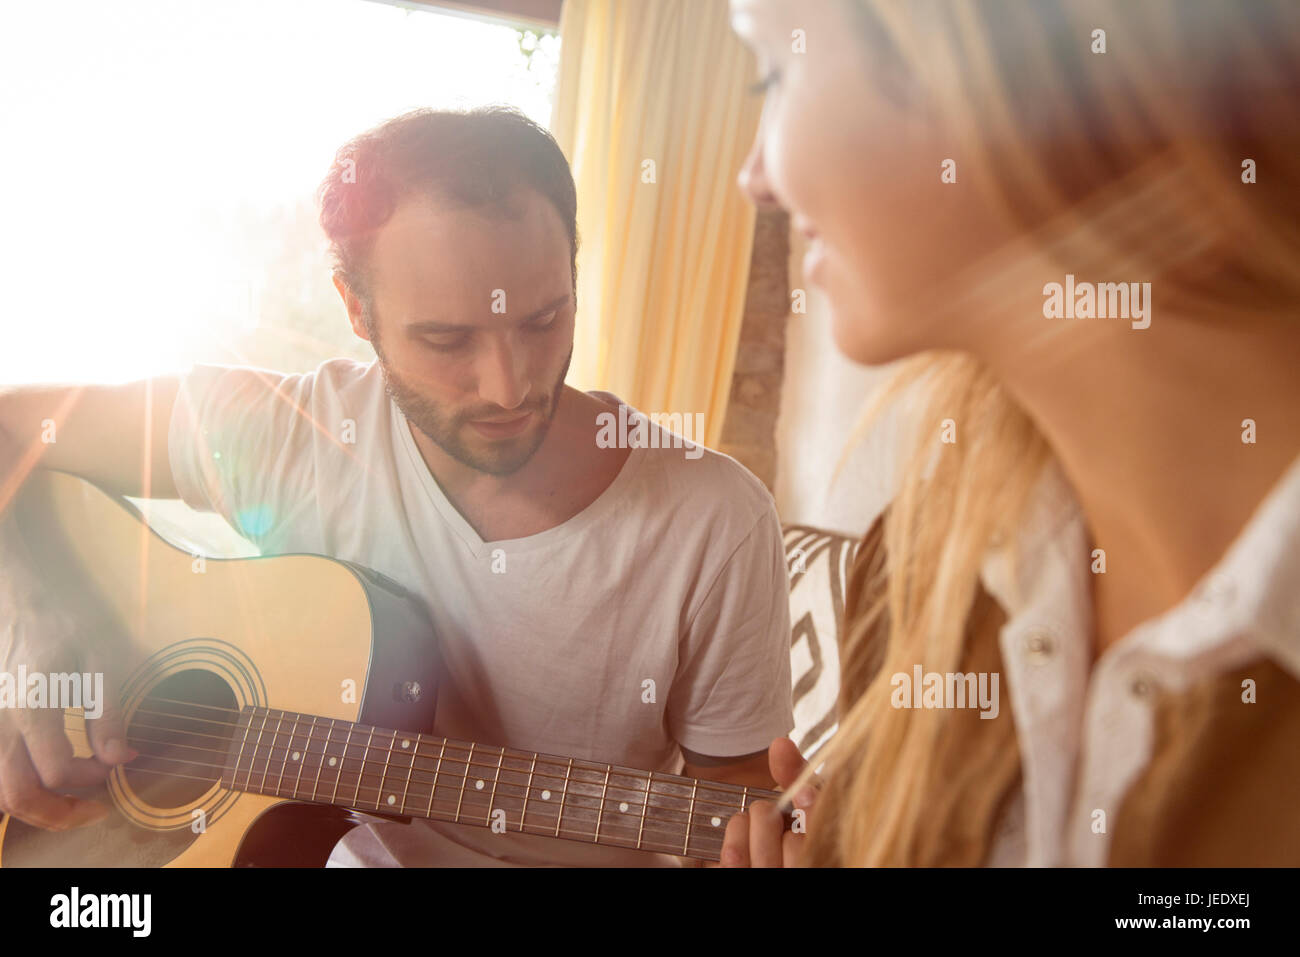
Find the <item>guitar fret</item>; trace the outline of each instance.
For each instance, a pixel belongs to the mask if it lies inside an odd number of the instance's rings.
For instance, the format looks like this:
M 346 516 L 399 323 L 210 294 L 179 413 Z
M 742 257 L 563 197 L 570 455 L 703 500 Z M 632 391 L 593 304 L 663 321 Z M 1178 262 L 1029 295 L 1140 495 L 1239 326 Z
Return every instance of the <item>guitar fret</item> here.
M 255 743 L 250 770 L 250 790 L 251 788 L 251 775 L 255 768 L 259 747 L 260 749 L 261 739 L 266 727 L 266 723 L 269 718 L 270 713 L 269 709 L 263 709 L 263 721 L 262 726 L 259 730 L 258 740 Z M 265 782 L 265 769 L 263 782 Z
M 599 822 L 601 842 L 634 848 L 644 839 L 644 812 L 647 788 L 642 773 L 615 769 L 610 775 L 602 806 L 608 811 Z
M 563 814 L 566 807 L 567 791 L 573 764 L 573 758 L 569 757 L 565 773 L 564 784 L 560 801 L 559 812 L 557 816 L 555 836 L 560 836 Z
M 493 805 L 505 813 L 507 828 L 512 812 L 519 814 L 516 830 L 525 831 L 527 826 L 526 818 L 537 769 L 537 757 L 534 753 L 505 749 L 501 772 L 501 779 Z
M 266 745 L 266 756 L 261 758 L 261 737 L 260 732 L 257 736 L 257 743 L 252 750 L 253 760 L 264 762 L 261 766 L 261 784 L 257 785 L 257 793 L 266 794 L 266 775 L 270 770 L 270 744 Z M 266 725 L 274 711 L 268 708 L 260 725 L 265 732 Z M 272 741 L 276 740 L 276 732 L 271 731 Z
M 646 826 L 641 845 L 647 849 L 680 854 L 683 841 L 683 815 L 689 820 L 690 796 L 686 784 L 694 785 L 693 780 L 675 775 L 659 774 L 654 779 L 658 784 L 658 789 L 646 797 Z
M 337 795 L 339 783 L 346 764 L 347 749 L 350 743 L 350 739 L 352 735 L 353 727 L 349 722 L 347 733 L 347 737 L 343 747 L 343 753 L 339 760 L 339 771 L 335 777 L 334 788 L 330 804 L 337 804 Z
M 357 781 L 354 793 L 354 802 L 359 803 L 359 795 L 366 767 L 369 762 L 369 757 L 368 753 L 373 739 L 375 728 L 371 727 L 363 753 L 360 770 L 358 772 Z M 378 797 L 376 799 L 375 808 L 379 809 L 379 802 Z
M 325 764 L 325 759 L 328 754 L 330 740 L 333 724 L 333 719 L 330 719 L 330 728 L 326 729 L 326 734 L 323 752 L 320 756 L 316 772 L 316 777 L 313 787 L 311 801 L 317 801 L 317 792 L 319 787 L 321 772 Z M 314 730 L 315 718 L 313 715 L 313 728 Z
M 267 793 L 267 777 L 268 779 L 272 753 L 273 755 L 275 737 L 278 731 L 282 718 L 277 717 L 277 726 L 275 731 L 273 731 L 272 744 L 268 746 L 268 753 L 263 771 L 263 779 L 260 788 L 260 792 L 264 794 Z M 268 719 L 270 712 L 268 708 Z
M 277 796 L 282 796 L 285 770 L 287 769 L 293 747 L 293 736 L 296 729 L 298 719 L 296 715 L 293 719 L 293 727 L 289 732 L 289 742 L 285 749 L 284 757 L 279 761 L 279 771 L 276 789 Z M 282 712 L 282 717 L 287 715 L 287 712 Z
M 609 778 L 612 771 L 612 766 L 607 763 L 604 783 L 597 815 L 596 828 L 593 837 L 593 843 L 599 843 L 600 826 L 604 810 L 605 802 L 608 789 Z
M 443 738 L 440 748 L 440 751 L 434 773 L 433 783 L 430 790 L 428 817 L 432 818 L 433 812 L 433 803 L 437 786 L 437 781 L 446 747 L 447 739 Z
M 303 767 L 306 762 L 311 740 L 311 732 L 314 728 L 315 722 L 315 717 L 311 716 L 312 724 L 308 731 L 301 755 L 301 759 L 298 763 L 298 772 L 294 783 L 293 794 L 295 798 L 299 798 L 299 788 L 301 783 L 302 771 Z
M 440 762 L 442 751 L 440 747 L 439 756 L 426 755 L 436 763 L 432 769 L 421 769 L 422 774 L 432 773 L 429 779 L 429 799 L 427 812 L 412 812 L 418 814 L 422 814 L 427 817 L 431 816 L 437 785 L 438 766 Z M 420 750 L 423 745 L 438 739 L 421 734 L 416 737 L 416 758 L 420 757 Z
M 298 800 L 303 768 L 308 758 L 310 741 L 310 730 L 303 732 L 301 726 L 304 719 L 311 717 L 300 713 L 295 713 L 294 724 L 294 731 L 290 739 L 290 759 L 297 769 L 291 789 L 291 796 Z M 294 738 L 300 735 L 304 738 L 300 745 L 295 745 Z M 297 757 L 293 757 L 296 753 Z
M 466 762 L 464 776 L 457 804 L 454 820 L 458 823 L 460 822 L 460 812 L 468 782 L 468 777 L 473 757 L 474 744 L 471 742 Z
M 642 802 L 640 823 L 638 829 L 637 843 L 636 846 L 639 850 L 642 846 L 642 843 L 647 810 L 649 806 L 649 802 L 650 794 L 653 789 L 653 780 L 654 772 L 651 771 L 647 780 L 646 793 Z
M 415 772 L 419 769 L 420 750 L 422 735 L 414 734 L 410 743 L 410 764 L 408 768 L 408 777 L 402 803 L 402 814 L 412 813 L 417 815 L 419 810 L 411 811 L 406 810 L 408 802 L 415 803 L 411 798 L 418 798 L 419 794 L 418 786 L 424 783 L 422 778 L 415 778 Z M 411 784 L 418 785 L 414 795 L 411 794 Z M 403 751 L 407 750 L 404 745 Z
M 506 750 L 502 747 L 498 760 L 498 765 L 496 770 L 491 793 L 489 797 L 487 813 L 487 821 L 490 827 L 492 814 L 496 798 L 498 785 Z
M 241 790 L 252 792 L 251 777 L 255 763 L 256 749 L 256 738 L 252 741 L 253 749 L 249 754 L 249 765 L 245 773 L 245 781 L 240 787 L 236 776 L 236 786 Z M 244 743 L 241 747 L 240 760 L 242 764 L 243 752 L 243 747 L 247 745 L 250 736 L 252 732 L 252 725 L 257 716 L 257 709 L 250 706 L 248 710 L 248 717 L 249 721 Z
M 287 716 L 287 712 L 281 711 L 277 721 L 277 726 L 276 731 L 273 735 L 272 743 L 268 755 L 268 770 L 272 763 L 276 763 L 275 751 L 277 746 L 279 730 L 281 725 Z M 284 765 L 288 755 L 288 750 L 286 749 L 284 760 L 278 762 L 279 766 L 279 770 L 276 787 L 271 792 L 278 796 L 283 779 Z
M 240 790 L 238 780 L 239 765 L 242 761 L 243 752 L 247 742 L 248 736 L 251 731 L 251 727 L 253 712 L 250 708 L 247 712 L 248 718 L 248 722 L 245 728 L 245 733 L 240 745 L 240 749 L 236 759 L 235 767 L 232 777 L 232 789 Z
M 401 813 L 406 815 L 406 805 L 408 798 L 413 772 L 415 768 L 415 760 L 418 753 L 418 737 L 416 738 L 415 752 L 411 756 L 411 763 L 408 767 L 408 772 L 401 803 Z
M 694 816 L 694 809 L 698 787 L 698 779 L 693 783 L 692 790 L 691 801 L 686 823 L 686 838 L 682 853 L 685 855 L 688 853 L 691 834 L 691 828 Z
M 526 785 L 523 806 L 521 812 L 519 831 L 524 833 L 528 801 L 532 791 L 534 774 L 538 756 L 537 752 L 533 752 Z
M 593 781 L 581 785 L 593 792 L 588 795 L 595 804 L 595 830 L 590 838 L 593 842 L 631 848 L 644 847 L 648 840 L 647 829 L 647 803 L 651 787 L 645 772 L 607 765 L 604 770 L 592 769 Z M 601 775 L 599 780 L 593 779 L 596 774 Z
M 298 798 L 298 785 L 301 779 L 302 769 L 306 756 L 306 750 L 308 738 L 304 735 L 304 742 L 300 748 L 295 745 L 295 738 L 302 733 L 300 726 L 305 715 L 295 712 L 284 766 L 286 770 L 292 764 L 297 765 L 297 770 L 291 790 L 291 797 Z
M 529 828 L 534 828 L 533 833 L 543 833 L 554 836 L 555 825 L 563 812 L 562 798 L 560 802 L 552 801 L 555 780 L 562 781 L 566 769 L 553 761 L 547 761 L 545 755 L 534 753 L 531 758 L 526 800 L 531 802 L 530 813 L 536 820 L 530 824 L 526 818 L 521 818 L 521 828 L 527 832 Z M 532 794 L 535 790 L 541 792 L 542 802 L 531 801 Z
M 389 741 L 385 754 L 384 766 L 380 776 L 379 791 L 377 798 L 376 808 L 378 809 L 384 793 L 387 789 L 387 776 L 389 769 L 389 762 L 392 755 L 392 744 L 396 737 L 395 733 L 393 739 Z
M 422 813 L 417 806 L 422 792 L 418 789 L 428 783 L 431 792 L 433 783 L 429 778 L 428 773 L 429 769 L 420 765 L 421 751 L 424 736 L 416 733 L 412 747 L 412 780 L 417 786 L 411 796 L 412 809 L 409 813 L 417 816 Z M 418 771 L 419 777 L 415 777 Z

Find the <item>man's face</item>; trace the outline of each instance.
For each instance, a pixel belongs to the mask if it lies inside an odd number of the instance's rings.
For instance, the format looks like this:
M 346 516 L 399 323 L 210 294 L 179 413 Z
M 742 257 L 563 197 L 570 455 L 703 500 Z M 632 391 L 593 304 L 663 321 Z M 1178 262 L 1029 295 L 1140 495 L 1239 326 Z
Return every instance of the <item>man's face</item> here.
M 368 265 L 374 320 L 367 330 L 353 317 L 354 330 L 374 344 L 389 393 L 408 420 L 451 457 L 473 469 L 495 475 L 510 475 L 522 467 L 542 444 L 556 411 L 572 353 L 575 305 L 573 300 L 570 245 L 559 215 L 543 195 L 522 189 L 513 200 L 513 215 L 458 207 L 422 196 L 406 200 L 376 235 Z

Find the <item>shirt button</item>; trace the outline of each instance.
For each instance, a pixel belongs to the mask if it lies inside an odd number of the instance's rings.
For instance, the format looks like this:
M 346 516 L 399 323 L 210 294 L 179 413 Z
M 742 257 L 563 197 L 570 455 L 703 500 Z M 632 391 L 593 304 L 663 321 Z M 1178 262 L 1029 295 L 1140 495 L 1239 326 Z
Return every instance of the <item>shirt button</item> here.
M 1154 690 L 1154 680 L 1152 676 L 1145 672 L 1140 672 L 1133 675 L 1130 681 L 1129 689 L 1131 694 L 1136 698 L 1143 700 L 1149 699 Z
M 1025 655 L 1033 664 L 1041 664 L 1047 661 L 1055 651 L 1056 643 L 1051 633 L 1043 629 L 1033 629 L 1025 635 L 1024 644 Z

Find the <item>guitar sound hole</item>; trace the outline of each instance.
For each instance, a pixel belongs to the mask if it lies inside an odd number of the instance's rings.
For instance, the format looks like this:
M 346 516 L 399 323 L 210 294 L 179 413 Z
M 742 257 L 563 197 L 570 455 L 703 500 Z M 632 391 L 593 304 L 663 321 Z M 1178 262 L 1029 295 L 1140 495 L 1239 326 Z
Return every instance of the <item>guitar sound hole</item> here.
M 124 768 L 128 784 L 137 795 L 157 808 L 177 807 L 198 799 L 219 781 L 227 749 L 238 715 L 238 705 L 231 687 L 213 672 L 195 669 L 178 672 L 155 685 L 140 704 L 129 727 L 128 742 L 140 755 Z

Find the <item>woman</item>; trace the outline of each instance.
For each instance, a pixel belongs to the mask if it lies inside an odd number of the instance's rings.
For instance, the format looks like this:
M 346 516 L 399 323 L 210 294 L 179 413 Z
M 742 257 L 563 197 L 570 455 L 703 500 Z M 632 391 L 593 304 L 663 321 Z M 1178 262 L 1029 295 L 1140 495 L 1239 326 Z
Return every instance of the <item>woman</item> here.
M 806 832 L 783 834 L 770 804 L 730 821 L 723 862 L 738 865 L 1256 865 L 1300 863 L 1300 430 L 1300 5 L 1278 2 L 909 0 L 905 2 L 732 0 L 733 26 L 759 57 L 766 112 L 740 182 L 758 202 L 780 202 L 811 241 L 805 276 L 828 294 L 838 348 L 870 365 L 899 359 L 915 441 L 891 506 L 862 542 L 849 591 L 850 622 L 841 646 L 840 726 L 815 777 L 786 738 L 772 745 L 773 772 L 805 812 Z

